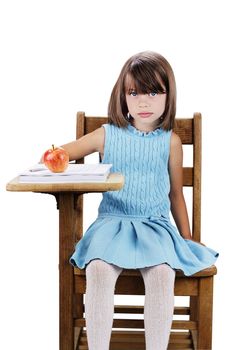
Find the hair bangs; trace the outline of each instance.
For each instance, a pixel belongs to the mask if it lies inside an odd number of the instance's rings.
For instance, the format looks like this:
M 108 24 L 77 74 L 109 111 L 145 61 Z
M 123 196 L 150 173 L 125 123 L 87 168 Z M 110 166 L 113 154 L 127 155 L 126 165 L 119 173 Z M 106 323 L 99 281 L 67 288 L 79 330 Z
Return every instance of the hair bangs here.
M 129 79 L 126 79 L 125 86 L 125 92 L 136 90 L 137 93 L 142 94 L 147 94 L 151 92 L 162 93 L 166 92 L 166 88 L 160 75 L 158 71 L 157 73 L 154 68 L 147 65 L 143 62 L 139 60 L 138 60 L 132 64 L 130 68 L 128 73 L 129 75 Z

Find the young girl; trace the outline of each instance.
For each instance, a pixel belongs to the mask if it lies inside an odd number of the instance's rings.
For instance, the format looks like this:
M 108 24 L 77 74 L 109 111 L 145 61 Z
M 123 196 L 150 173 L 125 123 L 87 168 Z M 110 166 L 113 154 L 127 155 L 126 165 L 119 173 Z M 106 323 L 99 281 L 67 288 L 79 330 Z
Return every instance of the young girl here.
M 109 350 L 114 308 L 114 290 L 116 281 L 123 268 L 140 269 L 145 285 L 145 301 L 144 314 L 146 345 L 146 350 L 163 350 L 167 349 L 174 308 L 174 282 L 176 269 L 182 270 L 185 275 L 191 275 L 214 264 L 218 254 L 214 251 L 192 240 L 185 201 L 182 190 L 182 147 L 180 139 L 172 130 L 176 111 L 176 89 L 173 71 L 165 58 L 155 52 L 142 52 L 131 57 L 124 65 L 111 94 L 108 111 L 109 123 L 75 141 L 63 146 L 68 152 L 71 160 L 77 159 L 96 151 L 101 154 L 102 163 L 113 163 L 112 172 L 119 172 L 125 175 L 125 184 L 122 190 L 105 192 L 98 211 L 98 217 L 79 242 L 70 260 L 73 265 L 82 268 L 86 267 L 87 288 L 85 309 L 87 333 L 89 350 Z M 171 224 L 169 216 L 170 208 L 178 230 Z

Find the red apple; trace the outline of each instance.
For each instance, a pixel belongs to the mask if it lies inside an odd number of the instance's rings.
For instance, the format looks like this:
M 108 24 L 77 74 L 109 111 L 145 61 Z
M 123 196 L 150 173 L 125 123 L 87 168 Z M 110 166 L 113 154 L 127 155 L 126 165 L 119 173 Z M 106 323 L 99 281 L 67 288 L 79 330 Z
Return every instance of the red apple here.
M 43 157 L 43 159 L 44 163 L 49 170 L 56 173 L 63 172 L 67 169 L 69 162 L 69 155 L 67 151 L 61 147 L 56 147 L 53 145 L 52 144 L 52 148 L 47 150 L 44 154 Z

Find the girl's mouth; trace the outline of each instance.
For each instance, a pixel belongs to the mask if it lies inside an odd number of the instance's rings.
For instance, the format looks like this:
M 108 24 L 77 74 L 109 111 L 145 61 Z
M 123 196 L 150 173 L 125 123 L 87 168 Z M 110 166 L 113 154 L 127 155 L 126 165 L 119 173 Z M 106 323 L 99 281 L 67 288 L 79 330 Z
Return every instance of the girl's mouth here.
M 147 112 L 142 112 L 137 114 L 142 118 L 147 118 L 151 116 L 152 116 L 153 113 Z

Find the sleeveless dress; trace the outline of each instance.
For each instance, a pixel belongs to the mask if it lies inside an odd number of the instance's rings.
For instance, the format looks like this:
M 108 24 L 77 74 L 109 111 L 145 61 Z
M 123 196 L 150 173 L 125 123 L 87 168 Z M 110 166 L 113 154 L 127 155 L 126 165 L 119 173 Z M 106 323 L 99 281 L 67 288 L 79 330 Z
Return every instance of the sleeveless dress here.
M 166 131 L 160 128 L 150 132 L 141 132 L 130 124 L 124 129 L 111 124 L 103 124 L 105 131 L 104 157 L 102 163 L 112 163 L 111 172 L 121 172 L 125 178 L 125 183 L 122 189 L 118 191 L 110 191 L 103 193 L 103 197 L 99 206 L 97 219 L 92 223 L 76 246 L 73 254 L 70 259 L 71 264 L 82 269 L 93 259 L 100 259 L 123 268 L 136 269 L 166 263 L 174 269 L 181 270 L 188 276 L 213 265 L 219 254 L 210 248 L 183 238 L 170 220 L 170 202 L 169 197 L 170 185 L 168 169 L 170 146 L 171 131 Z

